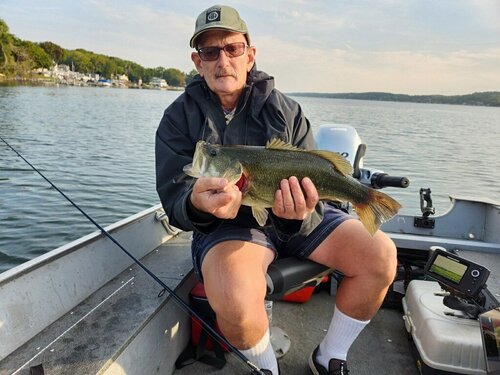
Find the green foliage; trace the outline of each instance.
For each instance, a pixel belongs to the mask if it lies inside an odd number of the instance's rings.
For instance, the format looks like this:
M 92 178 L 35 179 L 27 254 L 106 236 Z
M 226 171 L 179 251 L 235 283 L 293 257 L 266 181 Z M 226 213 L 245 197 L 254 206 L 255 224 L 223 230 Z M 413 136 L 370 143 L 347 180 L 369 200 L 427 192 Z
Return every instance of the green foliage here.
M 75 71 L 83 73 L 96 73 L 108 79 L 117 74 L 126 74 L 131 82 L 138 82 L 140 78 L 145 83 L 150 82 L 152 78 L 156 77 L 165 79 L 170 86 L 185 86 L 185 74 L 178 69 L 172 68 L 167 69 L 163 67 L 149 68 L 145 68 L 138 64 L 133 62 L 115 57 L 106 56 L 81 49 L 75 50 L 64 50 L 64 54 L 60 61 L 64 64 L 74 67 Z
M 58 45 L 51 42 L 50 41 L 46 41 L 46 42 L 39 43 L 39 45 L 52 59 L 56 64 L 59 64 L 64 54 L 64 49 Z
M 0 72 L 4 72 L 6 73 L 14 69 L 14 63 L 12 55 L 13 36 L 9 33 L 9 29 L 6 23 L 0 18 Z
M 4 35 L 9 33 L 9 28 L 5 21 L 4 20 L 0 18 L 0 36 Z
M 6 23 L 0 19 L 0 48 L 1 52 L 0 56 L 0 72 L 8 76 L 24 76 L 29 74 L 33 69 L 40 68 L 50 68 L 52 65 L 52 59 L 40 46 L 32 42 L 20 40 L 13 35 L 9 33 L 9 29 Z
M 185 85 L 185 74 L 179 70 L 174 68 L 170 68 L 165 71 L 164 75 L 164 79 L 167 81 L 170 86 L 175 86 L 179 87 Z
M 60 62 L 74 68 L 74 70 L 83 73 L 96 73 L 108 79 L 117 74 L 125 74 L 129 71 L 128 67 L 134 63 L 116 58 L 94 53 L 83 49 L 77 49 L 75 50 L 65 50 L 61 59 Z
M 17 53 L 20 57 L 22 59 L 28 63 L 29 69 L 44 68 L 48 69 L 52 67 L 53 63 L 51 58 L 45 51 L 45 50 L 38 45 L 32 42 L 19 40 L 17 44 L 19 48 L 17 49 Z
M 188 85 L 194 78 L 198 73 L 196 69 L 192 69 L 186 76 L 186 85 Z

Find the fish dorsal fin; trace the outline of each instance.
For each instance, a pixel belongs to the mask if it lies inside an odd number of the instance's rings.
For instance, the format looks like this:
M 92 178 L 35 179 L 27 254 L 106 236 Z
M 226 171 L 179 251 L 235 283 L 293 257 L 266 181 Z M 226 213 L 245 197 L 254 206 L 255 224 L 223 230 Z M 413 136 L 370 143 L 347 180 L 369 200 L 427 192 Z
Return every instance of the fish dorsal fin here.
M 349 162 L 342 156 L 336 152 L 320 150 L 310 150 L 309 153 L 314 154 L 327 160 L 344 176 L 351 176 L 353 172 L 353 168 Z
M 303 149 L 301 149 L 291 144 L 287 143 L 282 140 L 278 138 L 274 138 L 268 141 L 267 140 L 266 148 L 269 149 L 279 150 L 290 151 L 306 151 Z
M 336 170 L 338 170 L 342 175 L 346 176 L 350 176 L 353 172 L 353 168 L 349 162 L 345 158 L 339 154 L 331 151 L 319 150 L 306 150 L 302 149 L 290 144 L 283 141 L 278 138 L 274 138 L 266 143 L 266 148 L 269 149 L 289 151 L 294 151 L 307 152 L 318 156 L 332 163 Z

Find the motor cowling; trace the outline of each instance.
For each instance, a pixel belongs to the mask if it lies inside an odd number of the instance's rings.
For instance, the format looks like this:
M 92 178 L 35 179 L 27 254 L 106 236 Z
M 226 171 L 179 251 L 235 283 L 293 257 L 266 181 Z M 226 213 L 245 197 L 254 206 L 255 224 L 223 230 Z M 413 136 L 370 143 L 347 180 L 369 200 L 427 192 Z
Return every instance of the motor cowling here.
M 343 156 L 354 166 L 359 147 L 362 143 L 360 136 L 354 127 L 348 125 L 338 124 L 321 124 L 315 133 L 315 148 L 319 150 L 326 150 L 336 152 Z M 362 156 L 359 161 L 358 167 L 362 168 Z

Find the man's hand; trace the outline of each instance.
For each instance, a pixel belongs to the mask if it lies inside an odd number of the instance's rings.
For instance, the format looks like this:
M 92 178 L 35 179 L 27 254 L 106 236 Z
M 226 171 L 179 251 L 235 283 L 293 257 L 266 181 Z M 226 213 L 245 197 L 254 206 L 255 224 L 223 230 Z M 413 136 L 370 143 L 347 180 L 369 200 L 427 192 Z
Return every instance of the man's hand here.
M 319 197 L 316 188 L 311 180 L 307 177 L 303 179 L 301 185 L 295 176 L 282 180 L 280 184 L 280 189 L 276 190 L 274 203 L 272 210 L 275 215 L 282 218 L 287 219 L 303 220 L 314 211 L 315 207 L 319 200 Z
M 203 177 L 198 179 L 193 186 L 193 190 L 190 197 L 192 203 L 195 208 L 203 212 L 209 213 L 221 219 L 230 219 L 235 218 L 241 205 L 242 194 L 235 184 L 228 184 L 227 180 L 222 178 Z

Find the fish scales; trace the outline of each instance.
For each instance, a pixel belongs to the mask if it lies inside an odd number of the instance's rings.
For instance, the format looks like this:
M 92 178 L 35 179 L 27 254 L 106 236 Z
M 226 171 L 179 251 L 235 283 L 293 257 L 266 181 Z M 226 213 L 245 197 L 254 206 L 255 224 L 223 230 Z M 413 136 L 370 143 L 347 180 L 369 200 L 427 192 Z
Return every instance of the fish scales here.
M 247 179 L 251 179 L 251 185 L 245 193 L 269 202 L 272 207 L 275 193 L 279 186 L 281 180 L 294 176 L 301 180 L 305 177 L 309 177 L 313 182 L 318 192 L 320 200 L 336 201 L 351 200 L 362 202 L 367 199 L 368 189 L 351 177 L 341 175 L 334 167 L 331 162 L 317 155 L 306 152 L 300 152 L 284 150 L 271 150 L 264 148 L 248 148 L 235 146 L 221 149 L 221 154 L 227 154 L 229 158 L 239 161 L 243 168 L 243 173 Z

